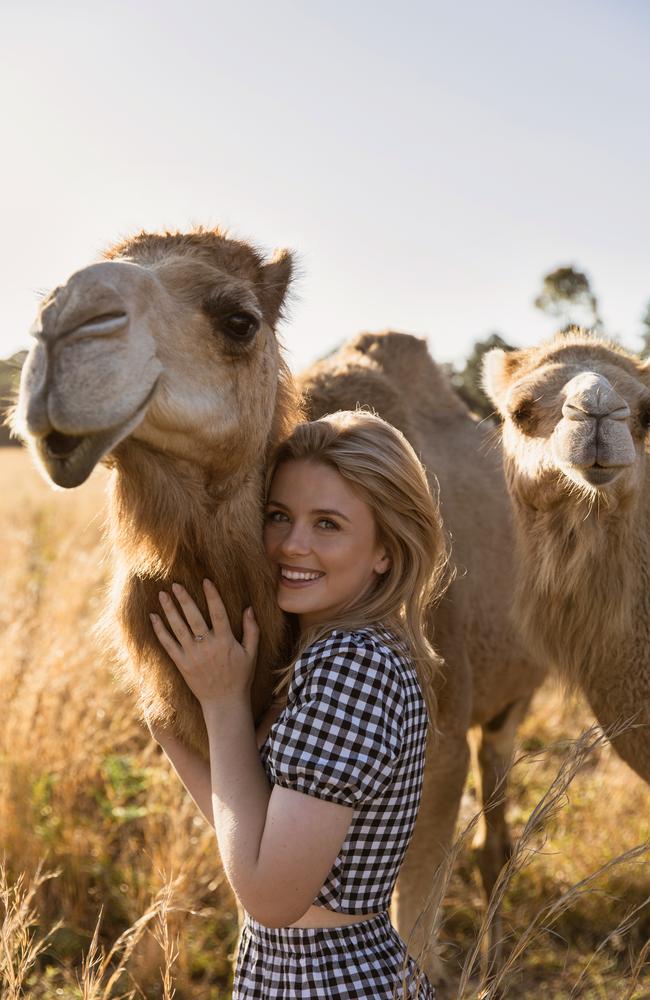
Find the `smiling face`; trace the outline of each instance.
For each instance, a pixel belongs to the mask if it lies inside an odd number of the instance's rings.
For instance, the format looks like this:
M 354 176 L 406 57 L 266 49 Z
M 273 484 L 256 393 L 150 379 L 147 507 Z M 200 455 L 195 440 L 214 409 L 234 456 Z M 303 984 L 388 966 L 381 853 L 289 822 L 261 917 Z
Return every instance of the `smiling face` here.
M 279 465 L 274 474 L 265 513 L 264 544 L 267 556 L 277 573 L 277 600 L 281 609 L 298 615 L 301 628 L 327 622 L 339 612 L 355 603 L 389 567 L 390 560 L 384 546 L 377 541 L 374 513 L 335 469 L 322 463 L 306 460 L 286 460 Z

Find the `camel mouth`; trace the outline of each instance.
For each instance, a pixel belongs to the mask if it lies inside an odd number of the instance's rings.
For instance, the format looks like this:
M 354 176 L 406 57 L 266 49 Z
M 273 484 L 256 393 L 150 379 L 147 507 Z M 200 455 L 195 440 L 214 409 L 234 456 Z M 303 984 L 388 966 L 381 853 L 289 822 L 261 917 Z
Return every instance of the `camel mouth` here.
M 588 468 L 580 470 L 582 476 L 591 486 L 600 487 L 608 485 L 614 481 L 621 473 L 621 467 L 608 467 L 599 466 L 597 463 Z
M 65 434 L 58 431 L 53 431 L 44 438 L 43 443 L 44 449 L 52 459 L 69 459 L 77 448 L 84 442 L 86 436 L 71 435 Z
M 74 488 L 86 481 L 96 466 L 106 454 L 130 433 L 141 421 L 158 385 L 157 378 L 145 398 L 132 415 L 116 427 L 83 435 L 73 435 L 54 430 L 36 442 L 36 452 L 48 475 L 56 485 L 65 488 Z
M 56 431 L 52 431 L 38 442 L 36 446 L 38 455 L 49 476 L 56 485 L 65 488 L 73 488 L 82 484 L 89 477 L 95 466 L 106 450 L 111 437 L 111 431 L 84 435 L 71 435 Z

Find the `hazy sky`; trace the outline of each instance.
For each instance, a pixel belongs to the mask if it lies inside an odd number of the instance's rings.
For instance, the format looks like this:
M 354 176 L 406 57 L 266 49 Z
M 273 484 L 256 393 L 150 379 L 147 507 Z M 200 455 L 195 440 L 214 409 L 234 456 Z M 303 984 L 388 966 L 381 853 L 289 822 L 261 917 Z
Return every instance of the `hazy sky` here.
M 641 316 L 650 297 L 650 2 L 643 0 L 384 2 L 380 0 L 258 0 L 110 1 L 0 0 L 0 92 L 2 96 L 2 311 L 0 355 L 27 345 L 39 290 L 44 291 L 94 259 L 102 248 L 135 230 L 221 224 L 268 250 L 285 245 L 297 250 L 302 270 L 282 336 L 296 369 L 358 331 L 391 328 L 427 336 L 437 359 L 460 359 L 476 339 L 497 328 L 511 343 L 529 344 L 552 332 L 554 324 L 531 306 L 545 271 L 570 262 L 589 273 L 607 326 L 636 350 Z

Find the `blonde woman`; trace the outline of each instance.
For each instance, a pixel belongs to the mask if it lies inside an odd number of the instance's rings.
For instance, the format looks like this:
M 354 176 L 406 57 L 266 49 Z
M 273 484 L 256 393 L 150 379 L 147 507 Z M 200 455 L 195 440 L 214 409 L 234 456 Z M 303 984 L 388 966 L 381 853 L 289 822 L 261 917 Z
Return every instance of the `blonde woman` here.
M 217 590 L 210 581 L 203 581 L 211 619 L 207 623 L 185 590 L 178 586 L 159 596 L 169 630 L 158 615 L 152 615 L 153 629 L 202 705 L 209 738 L 210 765 L 162 731 L 154 734 L 215 831 L 225 873 L 245 912 L 233 984 L 234 1000 L 306 1000 L 310 998 L 433 998 L 433 987 L 407 952 L 388 915 L 391 894 L 413 830 L 420 802 L 427 733 L 436 720 L 432 680 L 439 664 L 425 630 L 426 611 L 441 592 L 447 559 L 439 513 L 417 455 L 400 432 L 368 411 L 343 411 L 298 426 L 272 457 L 267 478 L 264 537 L 265 552 L 277 574 L 277 599 L 293 630 L 294 656 L 278 677 L 274 702 L 256 731 L 249 702 L 259 633 L 251 608 L 244 613 L 242 644 L 235 640 Z

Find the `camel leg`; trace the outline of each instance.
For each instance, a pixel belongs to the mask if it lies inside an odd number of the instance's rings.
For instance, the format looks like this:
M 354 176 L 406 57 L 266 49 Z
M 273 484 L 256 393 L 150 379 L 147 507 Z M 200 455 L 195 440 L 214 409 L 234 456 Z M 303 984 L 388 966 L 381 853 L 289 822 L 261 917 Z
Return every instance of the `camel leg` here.
M 439 867 L 445 864 L 452 841 L 461 798 L 469 765 L 469 750 L 465 734 L 461 733 L 451 738 L 443 736 L 438 743 L 428 746 L 421 801 L 413 835 L 397 880 L 391 903 L 390 919 L 407 945 L 409 954 L 415 958 L 433 983 L 438 984 L 445 978 L 442 963 L 436 951 L 435 942 L 432 938 L 437 906 L 426 906 L 431 897 L 435 898 L 434 878 Z
M 477 766 L 476 771 L 479 799 L 483 811 L 473 846 L 475 851 L 486 898 L 488 903 L 500 872 L 511 855 L 511 843 L 506 818 L 506 785 L 501 783 L 511 765 L 517 729 L 527 711 L 531 698 L 527 697 L 513 702 L 495 717 L 481 727 L 478 745 L 474 744 Z M 498 910 L 491 923 L 486 940 L 483 944 L 483 976 L 488 976 L 498 968 L 502 959 L 502 925 Z

